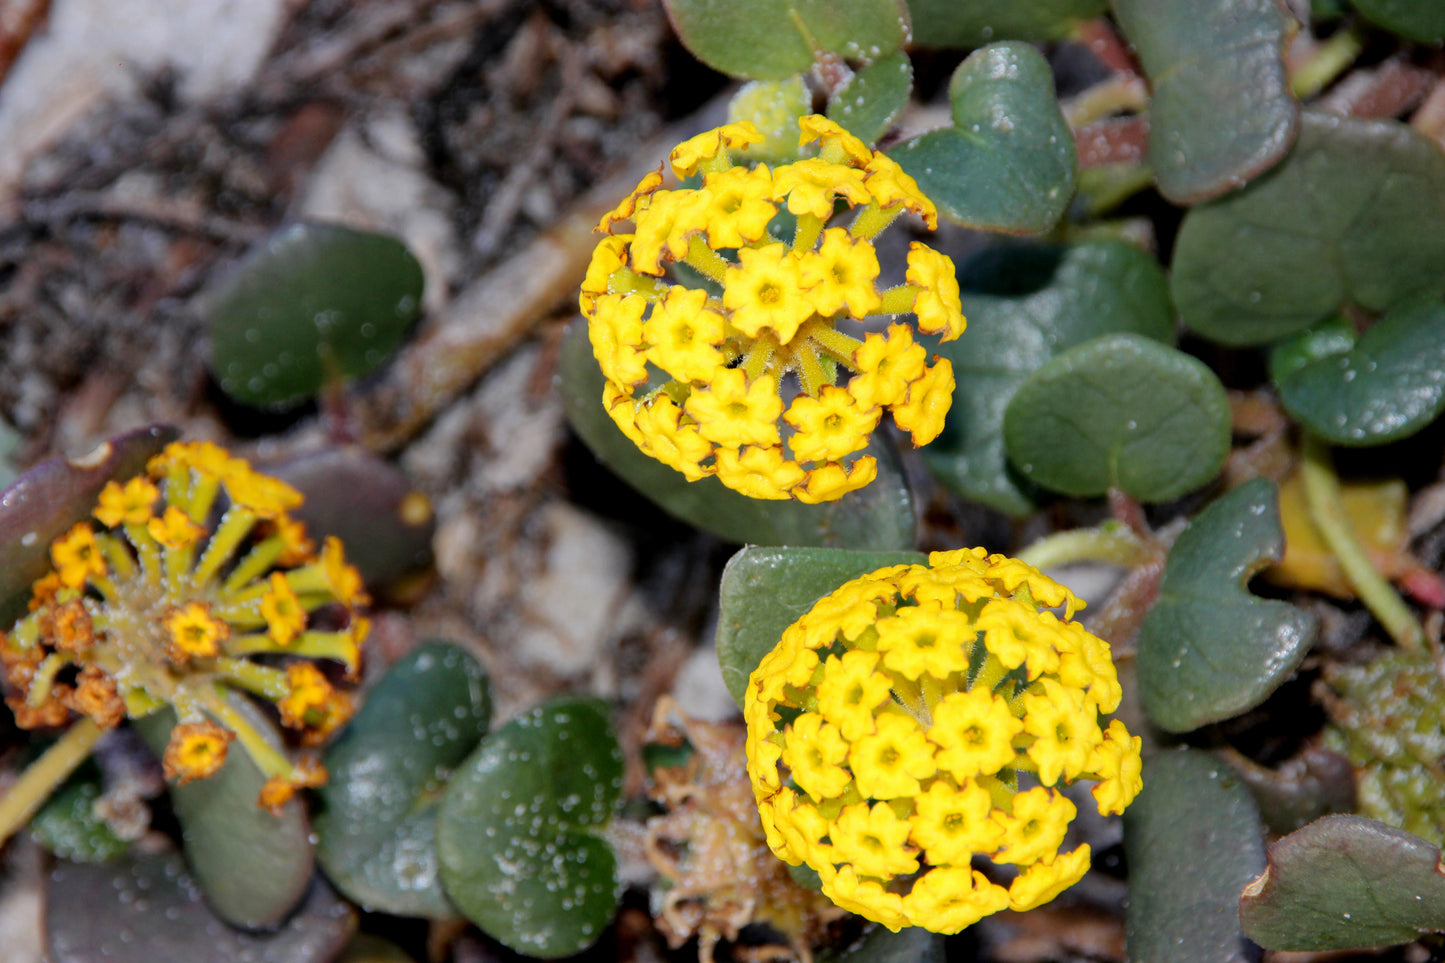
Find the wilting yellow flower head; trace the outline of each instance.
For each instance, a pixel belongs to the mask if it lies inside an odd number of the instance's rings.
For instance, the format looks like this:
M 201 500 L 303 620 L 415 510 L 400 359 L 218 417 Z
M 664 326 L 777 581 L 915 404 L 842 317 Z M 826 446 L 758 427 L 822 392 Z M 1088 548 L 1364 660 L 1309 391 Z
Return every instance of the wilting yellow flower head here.
M 291 761 L 249 724 L 227 699 L 229 689 L 247 692 L 277 703 L 283 721 L 311 745 L 350 716 L 350 700 L 331 685 L 310 659 L 335 659 L 355 675 L 368 622 L 356 610 L 367 602 L 355 569 L 345 563 L 339 542 L 327 538 L 319 558 L 290 511 L 302 504 L 300 493 L 210 443 L 173 443 L 149 463 L 147 476 L 105 486 L 93 514 L 98 524 L 81 521 L 51 545 L 54 570 L 35 584 L 29 612 L 0 642 L 6 679 L 20 694 L 6 699 L 22 728 L 61 725 L 76 711 L 106 728 L 170 705 L 179 717 L 164 758 L 166 775 L 182 783 L 211 775 L 222 765 L 231 742 L 238 739 L 269 779 L 261 798 L 274 809 L 299 786 L 316 785 L 325 774 L 312 760 Z M 289 656 L 284 667 L 251 661 L 247 655 Z
M 939 435 L 955 381 L 947 358 L 929 359 L 907 323 L 896 321 L 865 335 L 862 321 L 913 313 L 918 330 L 954 339 L 965 329 L 958 287 L 950 259 L 916 241 L 909 249 L 905 283 L 884 289 L 872 240 L 906 209 L 936 226 L 936 208 L 897 164 L 821 116 L 802 117 L 800 146 L 818 154 L 773 168 L 732 166 L 730 154 L 762 140 L 750 123 L 731 124 L 699 135 L 673 149 L 670 165 L 679 178 L 701 173 L 701 187 L 662 191 L 662 171 L 651 173 L 598 227 L 610 232 L 619 221 L 632 220 L 633 233 L 612 233 L 597 246 L 579 297 L 594 352 L 606 379 L 603 404 L 624 433 L 646 453 L 695 480 L 710 475 L 751 497 L 821 502 L 861 487 L 876 477 L 876 459 L 859 455 L 886 410 L 919 446 Z M 775 238 L 768 227 L 784 208 L 797 218 L 791 238 Z M 710 286 L 688 284 L 699 273 Z
M 770 848 L 790 864 L 806 863 L 820 874 L 823 892 L 840 905 L 896 930 L 911 925 L 951 934 L 1001 909 L 1025 910 L 1045 903 L 1083 876 L 1089 866 L 1089 846 L 1058 852 L 1076 808 L 1057 788 L 1080 778 L 1099 781 L 1092 791 L 1101 814 L 1121 813 L 1141 789 L 1140 742 L 1120 722 L 1100 723 L 1122 696 L 1107 644 L 1070 619 L 1080 602 L 1065 588 L 1018 560 L 973 549 L 931 554 L 928 564 L 889 567 L 844 584 L 791 626 L 749 679 L 745 702 L 749 772 Z M 987 874 L 973 867 L 975 856 L 995 864 Z M 1062 620 L 1045 609 L 1063 605 Z

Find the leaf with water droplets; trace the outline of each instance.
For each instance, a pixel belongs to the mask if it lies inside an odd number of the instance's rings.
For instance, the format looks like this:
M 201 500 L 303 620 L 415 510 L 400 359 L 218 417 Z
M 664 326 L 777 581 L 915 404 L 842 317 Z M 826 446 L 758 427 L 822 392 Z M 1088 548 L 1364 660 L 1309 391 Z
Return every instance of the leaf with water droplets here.
M 1124 844 L 1129 867 L 1129 895 L 1126 926 L 1128 958 L 1137 963 L 1164 963 L 1168 961 L 1207 961 L 1211 963 L 1240 963 L 1254 957 L 1240 928 L 1237 907 L 1239 892 L 1264 866 L 1263 828 L 1250 794 L 1230 767 L 1197 749 L 1160 752 L 1144 760 L 1143 790 L 1124 814 Z
M 1425 934 L 1445 930 L 1445 880 L 1440 849 L 1414 835 L 1359 815 L 1332 815 L 1320 819 L 1276 842 L 1269 850 L 1267 871 L 1245 889 L 1238 908 L 1247 936 L 1268 949 L 1312 952 L 1364 948 L 1412 941 Z
M 1237 715 L 1262 703 L 1296 668 L 1316 637 L 1317 617 L 1289 603 L 1252 597 L 1245 586 L 1250 576 L 1283 555 L 1283 535 L 1274 483 L 1257 478 L 1220 497 L 1197 516 L 1171 547 L 1156 601 L 1140 626 L 1136 672 L 1143 706 L 1153 722 L 1168 731 L 1181 732 Z
M 949 90 L 953 126 L 919 135 L 889 152 L 947 217 L 970 228 L 1023 234 L 1038 233 L 1051 228 L 1065 211 L 1074 193 L 1077 170 L 1076 143 L 1057 103 L 1052 72 L 1041 54 L 1028 44 L 1007 41 L 974 51 L 954 72 Z
M 720 610 L 716 638 L 716 651 L 726 687 L 741 707 L 749 675 L 780 640 L 784 631 L 818 600 L 850 580 L 891 564 L 924 564 L 927 556 L 916 552 L 880 552 L 784 547 L 748 546 L 734 555 L 724 570 L 719 591 Z
M 1278 383 L 1281 403 L 1304 427 L 1336 445 L 1371 446 L 1401 440 L 1419 431 L 1445 411 L 1445 304 L 1437 295 L 1392 310 L 1346 351 L 1314 360 L 1285 375 Z
M 860 70 L 830 95 L 827 107 L 827 116 L 867 143 L 874 144 L 887 132 L 904 108 L 912 89 L 912 67 L 908 56 L 901 52 L 895 52 Z
M 831 53 L 852 60 L 873 61 L 900 48 L 910 36 L 907 9 L 902 0 L 730 0 L 724 4 L 713 0 L 664 0 L 664 7 L 681 41 L 696 58 L 720 72 L 749 79 L 780 79 L 810 70 L 817 55 Z
M 1308 328 L 1351 304 L 1377 313 L 1445 288 L 1445 193 L 1445 157 L 1437 144 L 1399 121 L 1361 120 L 1305 111 L 1296 145 L 1282 161 L 1243 189 L 1194 208 L 1185 215 L 1175 243 L 1171 279 L 1172 296 L 1185 325 L 1206 337 L 1228 345 L 1261 345 Z
M 400 241 L 387 235 L 358 231 L 332 224 L 299 223 L 278 230 L 247 255 L 216 293 L 210 311 L 211 367 L 224 391 L 239 402 L 265 408 L 283 408 L 313 397 L 327 381 L 357 377 L 377 368 L 396 350 L 419 311 L 424 279 L 420 264 Z
M 45 921 L 49 959 L 55 963 L 155 963 L 159 961 L 206 961 L 210 963 L 268 963 L 272 961 L 333 960 L 356 928 L 355 912 L 319 878 L 313 882 L 302 905 L 272 932 L 248 932 L 226 924 L 213 913 L 178 853 L 168 852 L 102 864 L 87 864 L 58 861 L 46 882 Z M 266 879 L 248 879 L 248 885 L 265 888 Z
M 190 867 L 216 914 L 236 926 L 257 929 L 278 925 L 297 905 L 314 874 L 315 859 L 306 812 L 300 797 L 287 802 L 278 818 L 257 804 L 266 776 L 238 743 L 233 743 L 222 768 L 211 777 L 168 787 Z M 167 708 L 132 723 L 157 756 L 163 753 L 176 720 L 173 711 Z M 230 697 L 231 706 L 276 748 L 282 750 L 282 739 L 274 724 L 251 701 L 239 695 Z
M 1074 496 L 1098 496 L 1114 487 L 1141 501 L 1161 503 L 1204 485 L 1220 471 L 1230 446 L 1231 422 L 1227 396 L 1216 375 L 1197 359 L 1145 337 L 1126 333 L 1107 335 L 1070 348 L 1041 366 L 1020 385 L 1004 412 L 1004 442 L 1011 462 L 1033 483 Z
M 448 917 L 456 915 L 439 881 L 435 844 L 437 813 L 442 792 L 454 769 L 473 751 L 488 730 L 492 710 L 486 673 L 474 657 L 450 643 L 435 641 L 420 645 L 393 666 L 366 695 L 364 705 L 342 735 L 328 750 L 324 760 L 330 779 L 317 793 L 320 804 L 315 820 L 318 859 L 335 885 L 349 898 L 368 909 L 407 916 Z
M 0 625 L 7 626 L 24 613 L 33 582 L 42 577 L 51 567 L 49 544 L 76 523 L 89 518 L 101 489 L 111 479 L 126 479 L 142 472 L 147 461 L 178 436 L 177 430 L 168 426 L 154 426 L 133 431 L 109 440 L 84 457 L 72 461 L 62 457 L 46 460 L 23 474 L 0 494 Z
M 525 713 L 489 735 L 456 772 L 444 794 L 437 829 L 437 848 L 443 885 L 452 902 L 485 932 L 523 955 L 552 958 L 575 954 L 595 942 L 615 911 L 620 893 L 615 854 L 600 832 L 611 819 L 621 791 L 623 760 L 604 705 L 594 699 L 560 698 Z
M 1002 40 L 1018 40 L 1036 42 L 1065 40 L 1084 21 L 1100 16 L 1107 11 L 1107 0 L 970 0 L 966 4 L 955 0 L 908 0 L 912 17 L 914 46 L 939 49 L 967 49 Z
M 116 857 L 127 850 L 127 842 L 119 838 L 95 807 L 102 795 L 100 770 L 93 760 L 88 760 L 55 790 L 28 824 L 28 830 L 46 849 L 60 857 L 85 862 L 103 862 Z
M 1192 0 L 1113 0 L 1114 13 L 1153 85 L 1149 111 L 1149 159 L 1161 193 L 1177 204 L 1193 204 L 1235 189 L 1276 163 L 1289 148 L 1298 128 L 1299 106 L 1290 91 L 1282 54 L 1293 23 L 1277 0 L 1215 0 L 1205 5 Z
M 913 544 L 916 526 L 911 493 L 896 448 L 878 431 L 865 451 L 878 459 L 878 477 L 864 488 L 822 505 L 755 499 L 724 487 L 714 476 L 690 483 L 682 474 L 641 452 L 609 418 L 602 404 L 603 377 L 591 349 L 584 324 L 574 323 L 564 337 L 559 359 L 557 379 L 570 424 L 598 459 L 625 481 L 669 513 L 729 541 L 740 543 L 858 548 L 906 548 Z

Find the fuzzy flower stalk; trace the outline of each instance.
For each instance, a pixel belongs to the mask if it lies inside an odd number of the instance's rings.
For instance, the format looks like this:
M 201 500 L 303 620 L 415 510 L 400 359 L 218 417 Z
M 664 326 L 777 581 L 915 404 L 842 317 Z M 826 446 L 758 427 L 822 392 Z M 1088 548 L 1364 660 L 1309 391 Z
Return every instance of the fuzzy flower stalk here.
M 912 314 L 918 330 L 949 340 L 960 336 L 965 326 L 953 265 L 947 257 L 920 243 L 911 243 L 903 283 L 883 286 L 873 240 L 906 210 L 936 227 L 936 208 L 900 167 L 823 116 L 801 118 L 800 148 L 817 154 L 786 165 L 734 166 L 730 153 L 763 140 L 751 123 L 732 124 L 698 135 L 671 151 L 671 168 L 680 179 L 700 175 L 700 187 L 663 191 L 661 169 L 649 175 L 598 227 L 610 233 L 594 252 L 579 300 L 595 355 L 605 377 L 603 404 L 617 425 L 641 450 L 695 481 L 709 475 L 751 498 L 823 502 L 862 487 L 877 476 L 876 459 L 861 454 L 885 412 L 921 446 L 938 436 L 955 387 L 951 364 L 914 341 L 912 326 L 896 317 Z M 775 237 L 785 211 L 796 225 Z M 632 231 L 612 234 L 619 222 L 631 220 Z
M 97 733 L 170 706 L 178 717 L 162 761 L 167 778 L 183 783 L 213 775 L 226 759 L 232 741 L 238 742 L 267 777 L 258 804 L 277 811 L 298 788 L 324 783 L 326 773 L 312 756 L 294 761 L 236 710 L 231 694 L 241 691 L 274 703 L 284 725 L 298 732 L 303 745 L 315 745 L 351 715 L 351 704 L 312 660 L 337 660 L 354 677 L 369 622 L 357 612 L 367 601 L 359 573 L 346 562 L 340 542 L 327 538 L 319 552 L 290 513 L 303 502 L 299 492 L 211 443 L 173 443 L 149 462 L 146 476 L 106 484 L 90 521 L 79 522 L 50 546 L 53 570 L 35 584 L 28 614 L 0 639 L 0 657 L 12 694 L 6 700 L 22 728 L 72 725 L 72 731 Z
M 928 565 L 898 565 L 855 579 L 824 598 L 790 628 L 750 678 L 745 701 L 749 774 L 770 848 L 791 865 L 806 863 L 820 874 L 823 892 L 842 907 L 896 930 L 911 925 L 951 934 L 1000 909 L 1026 910 L 1046 903 L 1082 877 L 1091 864 L 1088 844 L 1060 852 L 1076 807 L 1058 788 L 1080 779 L 1097 780 L 1092 792 L 1100 813 L 1121 813 L 1141 789 L 1140 742 L 1117 720 L 1104 724 L 1101 717 L 1117 708 L 1121 694 L 1108 645 L 1071 620 L 1080 603 L 1068 590 L 1019 560 L 971 549 L 930 555 Z M 1046 609 L 1064 606 L 1063 619 Z

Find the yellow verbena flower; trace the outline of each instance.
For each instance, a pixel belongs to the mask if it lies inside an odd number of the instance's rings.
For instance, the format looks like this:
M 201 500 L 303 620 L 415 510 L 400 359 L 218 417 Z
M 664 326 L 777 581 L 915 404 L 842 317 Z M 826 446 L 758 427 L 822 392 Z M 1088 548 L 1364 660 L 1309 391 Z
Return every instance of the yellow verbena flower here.
M 228 691 L 246 692 L 277 704 L 283 723 L 310 746 L 350 717 L 350 703 L 309 659 L 336 659 L 355 677 L 368 624 L 357 610 L 367 602 L 358 571 L 346 562 L 340 542 L 328 537 L 318 556 L 301 523 L 288 514 L 303 500 L 299 492 L 212 443 L 173 443 L 148 463 L 146 476 L 104 486 L 91 522 L 79 523 L 51 544 L 54 571 L 35 583 L 29 613 L 0 639 L 5 678 L 17 694 L 6 698 L 21 727 L 57 726 L 79 712 L 106 729 L 171 705 L 178 718 L 163 760 L 167 777 L 185 782 L 211 775 L 224 763 L 230 743 L 237 739 L 269 779 L 262 803 L 275 808 L 300 786 L 316 785 L 326 777 L 318 764 L 306 756 L 294 761 L 277 749 L 228 701 Z M 254 655 L 288 657 L 284 666 L 253 661 Z
M 664 191 L 661 172 L 651 172 L 619 206 L 603 217 L 598 229 L 609 232 L 596 249 L 579 296 L 596 359 L 606 379 L 603 405 L 625 435 L 646 453 L 696 481 L 709 475 L 752 497 L 818 502 L 836 499 L 876 478 L 876 460 L 860 453 L 887 410 L 918 446 L 940 434 L 955 381 L 947 358 L 929 358 L 904 320 L 864 335 L 864 320 L 913 314 L 919 330 L 953 340 L 965 330 L 958 285 L 949 258 L 915 241 L 909 251 L 905 284 L 883 288 L 873 239 L 906 209 L 936 227 L 936 209 L 900 167 L 824 117 L 801 117 L 800 148 L 818 153 L 786 165 L 733 166 L 732 154 L 763 140 L 750 123 L 730 124 L 694 137 L 671 152 L 671 166 L 678 178 L 701 174 L 699 187 Z M 792 237 L 774 237 L 768 227 L 784 209 L 797 218 Z M 690 287 L 674 268 L 683 265 L 703 275 L 714 287 Z M 633 221 L 633 233 L 611 233 L 620 221 Z
M 1117 708 L 1121 694 L 1108 645 L 1071 620 L 1081 603 L 1065 588 L 1019 560 L 970 549 L 930 555 L 927 565 L 896 565 L 853 580 L 822 599 L 790 628 L 749 679 L 745 702 L 748 768 L 769 845 L 781 859 L 817 870 L 825 893 L 839 905 L 895 929 L 911 925 L 951 934 L 1001 909 L 1025 910 L 1041 905 L 1081 878 L 1090 866 L 1088 845 L 1059 853 L 1076 809 L 1059 787 L 1081 779 L 1094 780 L 1094 801 L 1102 814 L 1120 814 L 1141 790 L 1140 739 L 1104 716 Z M 1063 606 L 1062 620 L 1046 608 Z

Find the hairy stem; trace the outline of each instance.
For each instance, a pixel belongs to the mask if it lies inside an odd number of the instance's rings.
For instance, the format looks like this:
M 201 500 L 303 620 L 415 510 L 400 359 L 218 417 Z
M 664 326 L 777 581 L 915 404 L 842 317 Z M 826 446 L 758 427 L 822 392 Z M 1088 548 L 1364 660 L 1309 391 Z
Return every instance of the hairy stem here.
M 30 820 L 56 788 L 88 757 L 103 731 L 95 722 L 82 716 L 63 735 L 20 775 L 19 779 L 0 798 L 0 844 Z

